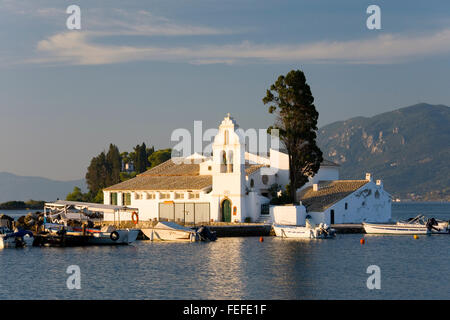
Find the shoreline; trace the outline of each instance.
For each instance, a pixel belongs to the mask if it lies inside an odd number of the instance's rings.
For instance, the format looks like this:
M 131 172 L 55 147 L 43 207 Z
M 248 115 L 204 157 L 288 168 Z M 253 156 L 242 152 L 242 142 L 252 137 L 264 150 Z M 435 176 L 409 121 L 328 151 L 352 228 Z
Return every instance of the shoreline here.
M 392 201 L 392 204 L 441 204 L 450 204 L 450 200 L 439 200 L 423 201 L 407 200 L 403 200 L 401 201 Z M 41 210 L 45 209 L 43 207 L 39 208 L 28 207 L 24 208 L 1 208 L 0 206 L 0 211 L 16 211 L 35 210 Z

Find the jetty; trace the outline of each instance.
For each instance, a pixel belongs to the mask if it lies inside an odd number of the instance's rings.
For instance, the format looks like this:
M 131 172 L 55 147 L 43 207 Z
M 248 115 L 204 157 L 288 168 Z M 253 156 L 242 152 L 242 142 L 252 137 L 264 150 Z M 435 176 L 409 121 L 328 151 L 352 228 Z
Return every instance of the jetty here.
M 215 231 L 218 237 L 237 237 L 260 236 L 267 236 L 271 235 L 272 226 L 269 224 L 247 223 L 233 223 L 235 224 L 227 223 L 222 224 L 218 223 L 216 224 L 209 224 L 208 227 L 212 230 L 210 231 Z
M 186 224 L 175 222 L 186 227 L 199 227 L 202 225 L 206 226 L 212 231 L 216 232 L 217 238 L 226 237 L 249 237 L 254 236 L 258 237 L 263 236 L 270 236 L 275 235 L 272 224 L 264 223 L 242 223 L 220 222 L 213 222 L 202 224 Z M 361 234 L 365 233 L 364 229 L 362 224 L 334 224 L 330 226 L 335 229 L 337 234 Z M 140 221 L 136 224 L 130 221 L 124 221 L 120 222 L 120 228 L 134 228 L 141 229 L 154 227 L 158 221 Z M 139 241 L 147 238 L 141 234 L 138 238 Z M 109 222 L 104 222 L 104 223 L 113 225 L 113 221 Z
M 354 223 L 356 224 L 332 224 L 331 227 L 335 229 L 337 234 L 361 234 L 365 233 L 364 229 L 362 224 Z

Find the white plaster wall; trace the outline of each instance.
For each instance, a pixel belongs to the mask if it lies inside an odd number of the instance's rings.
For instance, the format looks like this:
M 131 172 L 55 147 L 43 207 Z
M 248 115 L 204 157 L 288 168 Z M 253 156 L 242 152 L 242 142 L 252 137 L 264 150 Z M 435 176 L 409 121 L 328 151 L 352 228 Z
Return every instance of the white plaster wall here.
M 247 217 L 251 218 L 251 222 L 254 222 L 258 220 L 260 216 L 261 212 L 261 205 L 269 203 L 270 201 L 268 198 L 261 196 L 256 192 L 249 192 L 249 193 L 246 197 L 246 202 L 247 202 L 245 215 L 244 220 L 246 216 Z
M 106 221 L 117 221 L 115 222 L 124 221 L 131 221 L 132 212 L 121 212 L 115 213 L 106 212 L 104 215 L 103 220 Z
M 109 205 L 110 203 L 110 192 L 106 191 L 103 191 L 104 204 Z
M 273 170 L 272 170 L 277 176 L 277 182 L 275 182 L 284 188 L 288 183 L 289 185 L 289 159 L 287 154 L 278 151 L 273 149 L 270 149 L 270 165 Z
M 278 183 L 277 177 L 273 175 L 267 175 L 268 179 L 268 180 L 267 184 L 264 184 L 262 180 L 263 175 L 262 174 L 261 169 L 253 173 L 246 178 L 246 185 L 249 190 L 252 190 L 259 193 L 260 190 L 265 190 L 270 188 L 272 184 L 277 183 Z M 254 182 L 254 186 L 255 187 L 251 188 L 251 182 L 252 178 Z
M 212 159 L 209 159 L 209 160 L 202 162 L 199 166 L 200 171 L 200 175 L 212 175 L 213 171 L 213 163 Z M 209 167 L 211 167 L 211 170 L 208 170 Z
M 270 215 L 273 222 L 277 224 L 288 225 L 305 225 L 306 212 L 306 208 L 301 205 L 297 206 L 293 206 L 287 205 L 289 206 L 270 206 Z
M 328 181 L 339 180 L 339 171 L 338 167 L 321 167 L 318 172 L 314 176 L 309 178 L 309 182 L 302 187 L 303 188 L 311 185 L 320 181 Z
M 329 225 L 329 222 L 327 222 L 326 215 L 324 212 L 308 212 L 307 215 L 309 215 L 311 217 L 311 221 L 315 224 L 325 223 Z
M 213 194 L 208 194 L 208 196 L 210 203 L 210 218 L 214 221 L 216 222 L 221 220 L 220 201 L 220 197 L 212 195 Z
M 245 152 L 245 159 L 247 162 L 248 160 L 250 164 L 261 164 L 270 165 L 270 160 L 271 159 L 264 157 L 254 154 L 247 152 Z
M 139 217 L 140 221 L 147 221 L 155 219 L 153 218 L 158 218 L 159 202 L 162 202 L 166 200 L 172 200 L 170 199 L 164 199 L 160 200 L 158 191 L 155 193 L 156 199 L 145 199 L 145 191 L 140 193 L 144 193 L 143 199 L 135 199 L 135 194 L 133 191 L 131 199 L 131 207 L 135 207 L 139 209 Z
M 211 204 L 210 209 L 210 218 L 218 220 L 217 211 L 217 206 L 214 207 L 212 197 L 212 195 L 200 191 L 199 199 L 188 199 L 188 191 L 176 191 L 177 192 L 184 193 L 184 199 L 174 199 L 174 191 L 162 191 L 165 193 L 171 193 L 171 199 L 159 199 L 159 192 L 149 191 L 138 191 L 139 193 L 143 193 L 144 195 L 143 199 L 135 199 L 135 192 L 131 192 L 131 205 L 128 207 L 137 208 L 139 211 L 139 221 L 147 221 L 152 220 L 159 217 L 159 203 L 163 203 L 165 201 L 170 201 L 176 203 L 181 203 L 185 202 L 194 203 L 203 203 L 207 202 Z M 131 213 L 125 213 L 121 215 L 121 221 L 131 221 Z M 155 193 L 156 197 L 155 199 L 146 199 L 145 194 L 146 192 Z M 111 221 L 113 217 L 112 215 L 108 215 L 107 217 L 105 216 L 104 220 Z M 105 200 L 104 204 L 110 204 L 106 202 L 107 198 L 109 201 L 109 194 L 104 198 Z M 121 197 L 121 192 L 118 192 L 118 198 Z M 104 191 L 104 194 L 109 193 L 109 191 Z M 111 218 L 111 220 L 107 219 Z
M 331 210 L 334 210 L 335 220 L 335 224 L 344 223 L 379 222 L 388 222 L 391 218 L 391 202 L 390 195 L 380 186 L 371 181 L 347 197 L 323 211 L 325 222 L 330 225 L 330 214 Z M 347 210 L 345 208 L 345 203 L 349 204 Z M 377 190 L 379 194 L 378 198 L 375 197 Z

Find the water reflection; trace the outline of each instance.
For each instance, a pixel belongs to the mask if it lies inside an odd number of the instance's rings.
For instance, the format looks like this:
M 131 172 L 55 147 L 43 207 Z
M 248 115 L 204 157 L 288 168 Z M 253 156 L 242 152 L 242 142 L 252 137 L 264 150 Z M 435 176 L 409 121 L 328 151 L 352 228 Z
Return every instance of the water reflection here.
M 244 276 L 244 271 L 246 267 L 246 262 L 244 261 L 245 255 L 243 243 L 243 238 L 223 238 L 214 243 L 207 243 L 205 246 L 205 264 L 202 268 L 202 273 L 199 274 L 199 280 L 204 281 L 205 287 L 210 294 L 201 297 L 207 299 L 242 299 L 245 292 L 246 280 Z
M 365 246 L 359 243 L 360 235 L 338 235 L 337 239 L 329 240 L 306 241 L 268 237 L 261 244 L 258 237 L 242 238 L 220 238 L 217 242 L 201 243 L 177 243 L 140 241 L 129 246 L 65 248 L 33 248 L 0 250 L 0 299 L 380 299 L 449 299 L 450 267 L 450 258 L 447 254 L 449 236 L 422 236 L 416 240 L 411 237 L 367 237 Z M 368 290 L 366 286 L 366 268 L 372 264 L 380 265 L 382 275 L 382 290 Z M 82 273 L 81 290 L 69 290 L 66 285 L 68 265 L 79 265 Z M 405 207 L 398 215 L 412 215 L 418 208 Z M 450 212 L 448 206 L 438 212 Z

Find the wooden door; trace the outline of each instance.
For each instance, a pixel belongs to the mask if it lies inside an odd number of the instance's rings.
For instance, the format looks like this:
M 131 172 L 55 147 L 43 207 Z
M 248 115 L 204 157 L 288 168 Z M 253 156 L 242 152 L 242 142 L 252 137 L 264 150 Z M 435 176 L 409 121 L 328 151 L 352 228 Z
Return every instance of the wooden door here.
M 222 204 L 222 220 L 225 222 L 231 222 L 231 202 L 228 200 L 224 200 Z

